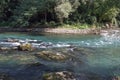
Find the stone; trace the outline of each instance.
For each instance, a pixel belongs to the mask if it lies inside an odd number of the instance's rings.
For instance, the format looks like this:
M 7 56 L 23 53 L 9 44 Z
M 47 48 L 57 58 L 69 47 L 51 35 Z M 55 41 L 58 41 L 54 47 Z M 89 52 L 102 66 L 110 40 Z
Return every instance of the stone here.
M 43 52 L 38 52 L 36 55 L 36 56 L 44 59 L 49 60 L 62 61 L 66 60 L 68 57 L 67 55 L 62 54 L 58 52 L 48 51 L 41 51 Z
M 0 47 L 0 50 L 4 51 L 13 50 L 18 50 L 18 47 L 13 47 L 15 46 L 11 47 Z
M 90 74 L 85 74 L 85 77 L 89 80 L 103 80 L 103 77 L 94 73 L 88 73 Z
M 7 74 L 3 73 L 0 73 L 0 80 L 15 80 Z
M 81 48 L 75 48 L 74 47 L 73 52 L 77 52 L 81 54 L 82 55 L 89 55 L 94 53 L 94 51 L 91 47 L 91 49 L 89 48 L 85 48 L 79 47 Z
M 15 38 L 11 39 L 13 38 L 9 38 L 5 41 L 8 42 L 19 42 L 19 39 L 13 39 Z
M 25 51 L 33 51 L 34 49 L 30 43 L 22 43 L 19 47 L 18 45 L 18 50 Z
M 91 72 L 80 72 L 82 73 L 80 73 L 75 74 L 74 72 L 75 77 L 76 75 L 77 80 L 112 80 L 107 78 L 109 77 L 105 77 L 101 75 Z
M 43 74 L 43 80 L 76 80 L 75 75 L 74 77 L 73 73 L 67 71 L 63 71 L 61 72 L 56 72 Z
M 116 76 L 111 79 L 113 80 L 120 80 L 120 76 Z
M 36 63 L 26 64 L 30 67 L 35 67 L 42 66 L 44 65 L 39 62 L 34 62 Z
M 5 50 L 10 50 L 10 48 L 8 47 L 0 47 L 0 50 L 7 51 Z
M 10 49 L 14 50 L 18 50 L 18 47 L 13 47 Z

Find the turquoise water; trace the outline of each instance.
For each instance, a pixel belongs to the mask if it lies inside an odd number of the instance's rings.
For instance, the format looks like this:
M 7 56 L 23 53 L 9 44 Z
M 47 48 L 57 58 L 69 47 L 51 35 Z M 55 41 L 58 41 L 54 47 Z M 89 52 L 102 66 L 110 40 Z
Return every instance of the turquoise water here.
M 7 38 L 15 38 L 24 40 L 28 39 L 33 40 L 39 40 L 44 42 L 45 43 L 51 43 L 51 44 L 56 46 L 48 48 L 47 49 L 47 50 L 62 51 L 70 49 L 65 45 L 70 45 L 74 46 L 79 49 L 79 48 L 86 49 L 82 51 L 84 52 L 83 53 L 78 50 L 72 51 L 68 51 L 67 54 L 71 55 L 73 58 L 73 60 L 71 61 L 62 62 L 48 61 L 40 59 L 39 59 L 33 55 L 36 52 L 29 53 L 31 52 L 18 52 L 14 51 L 6 52 L 6 54 L 0 54 L 0 72 L 3 72 L 11 74 L 14 77 L 18 80 L 38 80 L 33 78 L 41 76 L 44 72 L 60 71 L 65 70 L 71 71 L 77 73 L 93 73 L 101 76 L 105 78 L 104 80 L 111 80 L 107 78 L 115 75 L 120 75 L 120 41 L 118 40 L 106 38 L 98 35 L 72 35 L 68 34 L 64 35 L 52 34 L 42 34 L 16 33 L 1 33 L 0 36 L 0 40 Z M 32 64 L 36 62 L 41 62 L 39 63 L 44 64 L 44 66 L 41 66 L 33 67 L 27 65 Z

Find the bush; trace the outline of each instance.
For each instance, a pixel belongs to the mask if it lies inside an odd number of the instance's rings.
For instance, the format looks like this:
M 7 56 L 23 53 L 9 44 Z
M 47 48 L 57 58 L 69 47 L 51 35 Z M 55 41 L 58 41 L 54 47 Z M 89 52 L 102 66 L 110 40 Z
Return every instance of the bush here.
M 90 25 L 86 24 L 75 23 L 70 25 L 68 24 L 64 24 L 59 27 L 67 28 L 80 29 L 86 29 L 90 27 Z

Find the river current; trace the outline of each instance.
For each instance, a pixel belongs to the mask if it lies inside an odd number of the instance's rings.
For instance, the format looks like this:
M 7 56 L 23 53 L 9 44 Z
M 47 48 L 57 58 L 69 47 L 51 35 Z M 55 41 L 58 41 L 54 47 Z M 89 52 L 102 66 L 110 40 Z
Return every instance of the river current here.
M 99 36 L 101 35 L 84 35 L 66 34 L 62 35 L 58 34 L 47 34 L 27 33 L 10 33 L 6 32 L 8 33 L 1 33 L 0 36 L 0 46 L 10 46 L 8 47 L 19 45 L 18 43 L 9 42 L 5 42 L 4 40 L 9 39 L 17 39 L 21 41 L 22 42 L 31 42 L 32 45 L 40 51 L 47 50 L 53 51 L 57 51 L 62 53 L 67 52 L 64 54 L 68 54 L 73 57 L 69 60 L 64 62 L 54 61 L 49 61 L 42 59 L 40 59 L 33 55 L 38 51 L 31 52 L 25 51 L 13 51 L 15 50 L 7 51 L 1 51 L 0 58 L 0 73 L 6 73 L 15 78 L 15 80 L 41 80 L 42 74 L 43 74 L 47 72 L 64 71 L 69 71 L 79 74 L 83 73 L 88 74 L 88 73 L 92 74 L 96 76 L 97 75 L 101 77 L 102 78 L 97 80 L 112 80 L 111 76 L 119 76 L 120 74 L 120 40 L 119 35 L 116 36 L 115 34 L 109 35 L 103 34 L 105 35 Z M 43 65 L 41 66 L 32 66 L 30 65 L 34 63 L 39 63 Z M 88 79 L 80 79 L 78 76 L 78 80 L 86 80 Z M 93 80 L 94 79 L 90 79 L 88 80 Z

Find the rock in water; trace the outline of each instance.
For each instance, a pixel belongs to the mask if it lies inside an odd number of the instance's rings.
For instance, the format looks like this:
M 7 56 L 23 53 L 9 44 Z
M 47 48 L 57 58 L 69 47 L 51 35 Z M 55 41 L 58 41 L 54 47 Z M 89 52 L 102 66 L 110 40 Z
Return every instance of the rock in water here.
M 43 80 L 76 80 L 74 75 L 70 72 L 66 71 L 61 71 L 63 72 L 59 72 L 47 73 L 43 75 Z
M 5 50 L 10 50 L 10 48 L 8 47 L 0 47 L 0 50 L 7 51 Z
M 46 51 L 41 51 L 43 52 L 38 52 L 36 55 L 36 56 L 44 59 L 49 60 L 62 61 L 66 60 L 68 57 L 67 55 L 62 54 L 58 52 Z
M 120 76 L 116 76 L 111 79 L 113 80 L 120 80 Z
M 4 73 L 0 73 L 0 80 L 15 80 L 13 78 L 8 75 Z
M 44 65 L 39 62 L 34 62 L 36 63 L 27 64 L 28 67 L 35 67 L 42 66 Z
M 9 38 L 5 41 L 8 42 L 19 42 L 19 39 Z
M 33 51 L 34 50 L 31 44 L 29 43 L 22 43 L 19 47 L 18 45 L 18 50 L 27 51 Z

